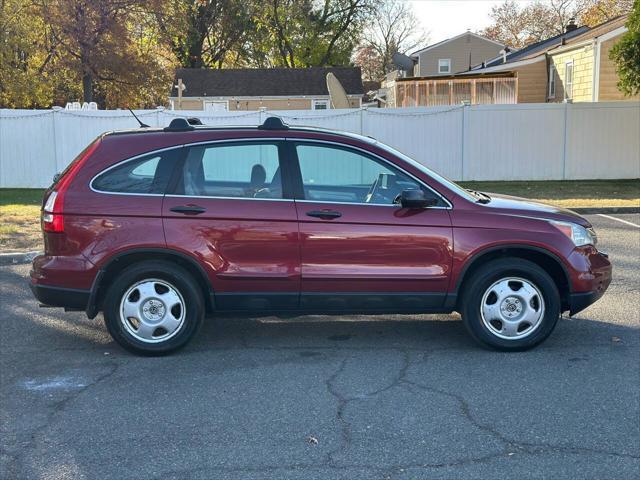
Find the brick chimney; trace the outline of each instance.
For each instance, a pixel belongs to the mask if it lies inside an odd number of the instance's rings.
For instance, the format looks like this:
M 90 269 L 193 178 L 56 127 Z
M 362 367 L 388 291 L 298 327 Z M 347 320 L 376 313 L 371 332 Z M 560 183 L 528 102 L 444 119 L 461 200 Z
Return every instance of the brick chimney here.
M 565 28 L 565 33 L 568 33 L 577 29 L 578 27 L 576 23 L 576 19 L 574 18 L 570 18 L 568 23 Z

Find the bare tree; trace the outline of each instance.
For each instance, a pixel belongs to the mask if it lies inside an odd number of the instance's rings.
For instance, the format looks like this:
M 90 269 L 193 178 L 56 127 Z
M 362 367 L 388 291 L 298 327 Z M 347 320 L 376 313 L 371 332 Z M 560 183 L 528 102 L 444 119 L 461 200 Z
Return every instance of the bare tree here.
M 582 24 L 593 26 L 606 21 L 623 14 L 628 13 L 632 10 L 633 4 L 633 0 L 581 0 L 581 11 L 579 19 Z
M 535 42 L 563 33 L 571 19 L 576 19 L 578 23 L 592 26 L 601 23 L 630 10 L 632 0 L 551 0 L 547 2 L 537 1 L 530 4 L 523 4 L 513 0 L 505 0 L 504 3 L 492 7 L 490 14 L 493 23 L 479 34 L 516 48 L 521 48 L 526 45 Z
M 370 63 L 377 62 L 376 77 L 380 78 L 394 68 L 392 64 L 392 57 L 394 53 L 406 53 L 427 42 L 428 35 L 422 27 L 410 4 L 401 0 L 385 0 L 378 8 L 376 16 L 371 25 L 364 33 L 364 40 L 355 57 L 355 63 L 364 62 L 368 63 L 367 70 L 371 70 Z

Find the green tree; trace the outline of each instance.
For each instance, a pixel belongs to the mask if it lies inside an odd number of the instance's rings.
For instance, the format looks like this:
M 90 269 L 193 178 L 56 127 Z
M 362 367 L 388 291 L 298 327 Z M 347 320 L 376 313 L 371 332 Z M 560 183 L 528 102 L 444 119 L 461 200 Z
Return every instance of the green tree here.
M 42 17 L 50 29 L 53 45 L 50 55 L 55 57 L 56 64 L 74 73 L 82 87 L 82 95 L 85 102 L 97 100 L 104 106 L 114 106 L 115 99 L 119 107 L 123 101 L 122 92 L 128 92 L 132 104 L 153 100 L 136 98 L 136 93 L 140 87 L 147 86 L 154 90 L 158 85 L 154 82 L 162 77 L 162 71 L 154 56 L 145 51 L 144 45 L 135 41 L 135 29 L 138 24 L 140 9 L 145 0 L 41 0 L 40 4 Z
M 245 1 L 233 0 L 157 0 L 152 3 L 152 8 L 162 40 L 169 46 L 181 66 L 187 68 L 201 68 L 206 67 L 222 68 L 227 60 L 245 39 L 249 31 L 253 28 L 252 21 L 256 3 L 252 0 Z
M 612 49 L 610 53 L 611 59 L 615 61 L 619 78 L 618 86 L 622 92 L 629 96 L 640 94 L 640 0 L 635 0 L 632 11 L 626 24 L 628 31 L 623 35 L 621 39 Z
M 55 74 L 59 76 L 64 72 L 51 72 L 48 68 L 51 60 L 49 39 L 46 32 L 46 26 L 36 7 L 32 3 L 19 0 L 1 0 L 0 5 L 0 107 L 15 108 L 26 108 L 47 107 L 51 106 L 56 81 Z
M 262 3 L 255 20 L 258 44 L 266 49 L 266 55 L 271 65 L 290 68 L 349 64 L 352 54 L 360 39 L 360 35 L 366 23 L 375 11 L 378 0 L 325 0 L 321 2 L 312 0 L 267 0 Z
M 0 106 L 15 108 L 46 108 L 75 100 L 98 101 L 102 107 L 150 106 L 165 102 L 171 65 L 161 45 L 154 36 L 153 26 L 140 8 L 144 2 L 140 0 L 0 0 Z

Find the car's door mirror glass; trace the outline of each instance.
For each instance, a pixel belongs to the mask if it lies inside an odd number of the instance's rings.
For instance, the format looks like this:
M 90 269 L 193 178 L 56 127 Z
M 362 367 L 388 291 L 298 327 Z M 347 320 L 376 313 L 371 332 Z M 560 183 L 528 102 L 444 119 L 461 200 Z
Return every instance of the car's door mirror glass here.
M 434 206 L 438 203 L 437 199 L 426 197 L 422 189 L 408 189 L 402 191 L 396 198 L 394 202 L 404 208 L 409 208 L 413 209 L 426 208 Z

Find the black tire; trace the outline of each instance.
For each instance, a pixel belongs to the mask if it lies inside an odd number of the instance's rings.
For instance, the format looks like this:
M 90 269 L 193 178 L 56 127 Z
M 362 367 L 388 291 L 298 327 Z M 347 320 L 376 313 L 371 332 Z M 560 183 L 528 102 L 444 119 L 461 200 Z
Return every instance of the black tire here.
M 191 274 L 181 267 L 166 261 L 155 260 L 136 263 L 128 267 L 117 276 L 106 292 L 103 309 L 106 327 L 114 340 L 128 351 L 142 355 L 163 355 L 171 353 L 185 346 L 202 325 L 204 317 L 204 304 L 201 290 Z M 171 284 L 183 298 L 185 306 L 183 322 L 172 337 L 157 343 L 146 343 L 136 338 L 125 328 L 120 319 L 120 307 L 122 298 L 131 286 L 140 281 L 151 278 L 163 280 Z
M 491 261 L 479 267 L 464 284 L 461 304 L 459 309 L 466 327 L 473 338 L 483 346 L 503 351 L 523 351 L 534 347 L 544 341 L 551 333 L 557 324 L 561 311 L 561 301 L 557 286 L 547 272 L 533 262 L 515 257 L 509 257 Z M 545 310 L 539 326 L 524 338 L 510 339 L 505 339 L 498 336 L 485 326 L 481 314 L 483 295 L 494 283 L 503 278 L 512 276 L 522 278 L 535 285 L 543 297 Z

